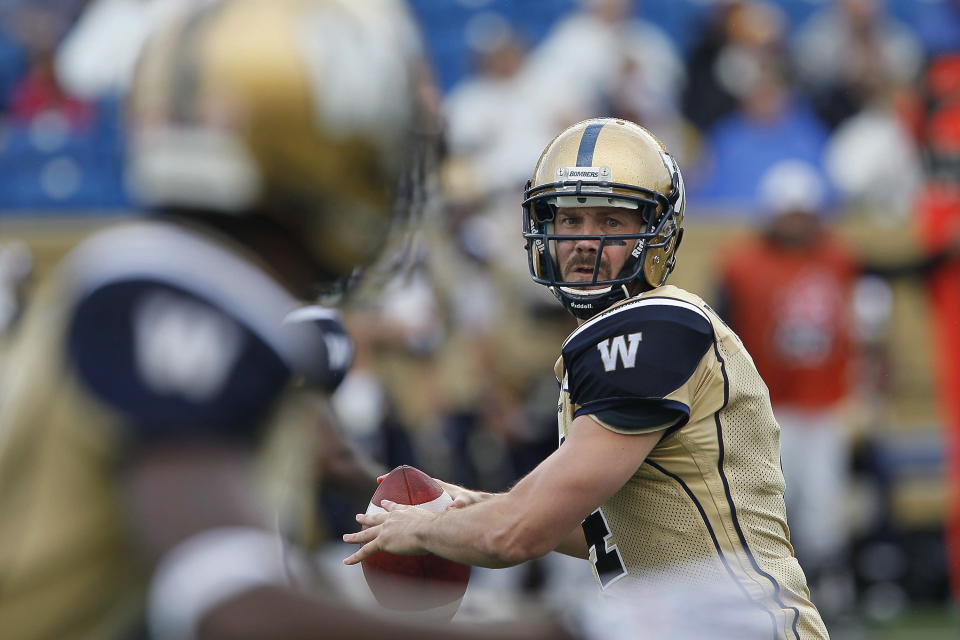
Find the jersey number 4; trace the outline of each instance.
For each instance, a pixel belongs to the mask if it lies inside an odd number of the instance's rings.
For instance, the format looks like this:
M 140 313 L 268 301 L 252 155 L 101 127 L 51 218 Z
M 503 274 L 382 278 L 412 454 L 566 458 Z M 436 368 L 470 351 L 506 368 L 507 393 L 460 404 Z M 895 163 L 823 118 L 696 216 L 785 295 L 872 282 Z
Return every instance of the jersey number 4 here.
M 622 558 L 616 544 L 612 541 L 612 534 L 601 509 L 598 508 L 582 522 L 582 526 L 590 555 L 590 559 L 594 566 L 602 588 L 605 589 L 611 584 L 627 574 Z

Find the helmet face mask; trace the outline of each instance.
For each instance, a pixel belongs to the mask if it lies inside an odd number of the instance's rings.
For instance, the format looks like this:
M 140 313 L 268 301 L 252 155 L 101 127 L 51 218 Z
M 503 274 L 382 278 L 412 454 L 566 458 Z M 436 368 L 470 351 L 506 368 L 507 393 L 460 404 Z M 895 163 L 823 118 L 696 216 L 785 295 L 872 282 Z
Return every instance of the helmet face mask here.
M 600 119 L 582 122 L 561 133 L 545 150 L 526 189 L 523 204 L 523 228 L 531 277 L 537 283 L 547 286 L 572 314 L 580 318 L 587 318 L 640 290 L 654 288 L 663 285 L 675 265 L 675 252 L 680 240 L 684 204 L 683 181 L 676 164 L 659 142 L 644 129 L 622 120 Z M 614 207 L 633 212 L 641 218 L 640 232 L 581 235 L 558 233 L 556 226 L 558 210 L 579 208 Z M 593 277 L 587 280 L 564 280 L 558 254 L 558 242 L 596 242 Z M 601 267 L 605 249 L 622 244 L 634 245 L 619 272 L 601 279 Z M 584 163 L 589 159 L 602 161 L 592 166 Z M 588 154 L 583 151 L 584 145 L 593 145 Z

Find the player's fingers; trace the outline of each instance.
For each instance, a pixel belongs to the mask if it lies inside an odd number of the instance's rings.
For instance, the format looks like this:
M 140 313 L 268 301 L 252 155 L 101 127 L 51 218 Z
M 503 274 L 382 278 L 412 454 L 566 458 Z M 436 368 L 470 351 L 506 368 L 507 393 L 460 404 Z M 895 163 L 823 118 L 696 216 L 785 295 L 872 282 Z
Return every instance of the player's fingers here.
M 374 526 L 357 532 L 343 534 L 342 538 L 344 542 L 355 544 L 365 544 L 375 540 L 379 532 L 379 526 Z
M 376 478 L 376 481 L 378 485 L 382 483 L 385 478 L 387 474 L 383 474 L 385 475 L 381 475 Z
M 369 514 L 365 513 L 357 514 L 355 520 L 362 525 L 373 526 L 381 524 L 387 518 L 387 514 L 382 512 L 380 513 L 375 513 Z
M 437 478 L 433 478 L 443 489 L 452 494 L 457 493 L 463 489 L 458 486 L 444 481 Z
M 366 544 L 361 547 L 354 553 L 343 560 L 343 563 L 348 566 L 358 564 L 371 555 L 379 551 L 376 541 Z
M 388 513 L 393 511 L 402 510 L 410 507 L 410 505 L 405 505 L 393 502 L 389 500 L 385 499 L 381 499 L 381 507 Z

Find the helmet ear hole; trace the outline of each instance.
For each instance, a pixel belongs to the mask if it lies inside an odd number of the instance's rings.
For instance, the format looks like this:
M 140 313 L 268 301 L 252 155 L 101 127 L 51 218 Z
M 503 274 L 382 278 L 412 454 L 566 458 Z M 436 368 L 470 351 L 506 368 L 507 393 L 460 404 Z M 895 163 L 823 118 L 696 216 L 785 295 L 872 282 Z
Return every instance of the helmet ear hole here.
M 533 203 L 532 212 L 534 220 L 538 223 L 552 222 L 555 218 L 556 212 L 556 207 L 544 201 L 537 201 Z
M 657 218 L 658 210 L 657 205 L 651 204 L 646 204 L 641 207 L 639 212 L 644 222 L 647 223 Z

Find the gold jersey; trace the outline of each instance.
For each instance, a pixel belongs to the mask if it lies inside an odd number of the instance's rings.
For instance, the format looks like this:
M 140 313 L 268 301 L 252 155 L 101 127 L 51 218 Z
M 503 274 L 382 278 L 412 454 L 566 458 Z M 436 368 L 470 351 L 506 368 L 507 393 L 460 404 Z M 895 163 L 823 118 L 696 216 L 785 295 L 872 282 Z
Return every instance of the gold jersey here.
M 595 575 L 605 595 L 626 597 L 659 589 L 691 590 L 688 597 L 705 587 L 724 591 L 766 625 L 765 638 L 824 639 L 828 634 L 809 596 L 807 583 L 790 544 L 783 497 L 784 481 L 780 466 L 779 428 L 772 413 L 767 388 L 739 339 L 700 297 L 673 286 L 662 286 L 617 304 L 582 324 L 565 342 L 555 370 L 561 389 L 558 420 L 561 443 L 576 416 L 589 415 L 611 431 L 628 434 L 665 430 L 665 434 L 630 480 L 583 523 Z
M 253 451 L 260 462 L 263 520 L 290 530 L 308 526 L 312 485 L 313 429 L 306 407 L 316 402 L 298 381 L 324 379 L 323 330 L 314 323 L 283 323 L 285 316 L 299 302 L 250 257 L 224 239 L 172 224 L 142 221 L 101 232 L 75 249 L 41 287 L 29 309 L 11 358 L 0 400 L 0 620 L 0 637 L 13 640 L 114 639 L 133 637 L 142 624 L 148 573 L 136 551 L 123 506 L 123 465 L 128 447 L 195 438 L 227 439 Z

